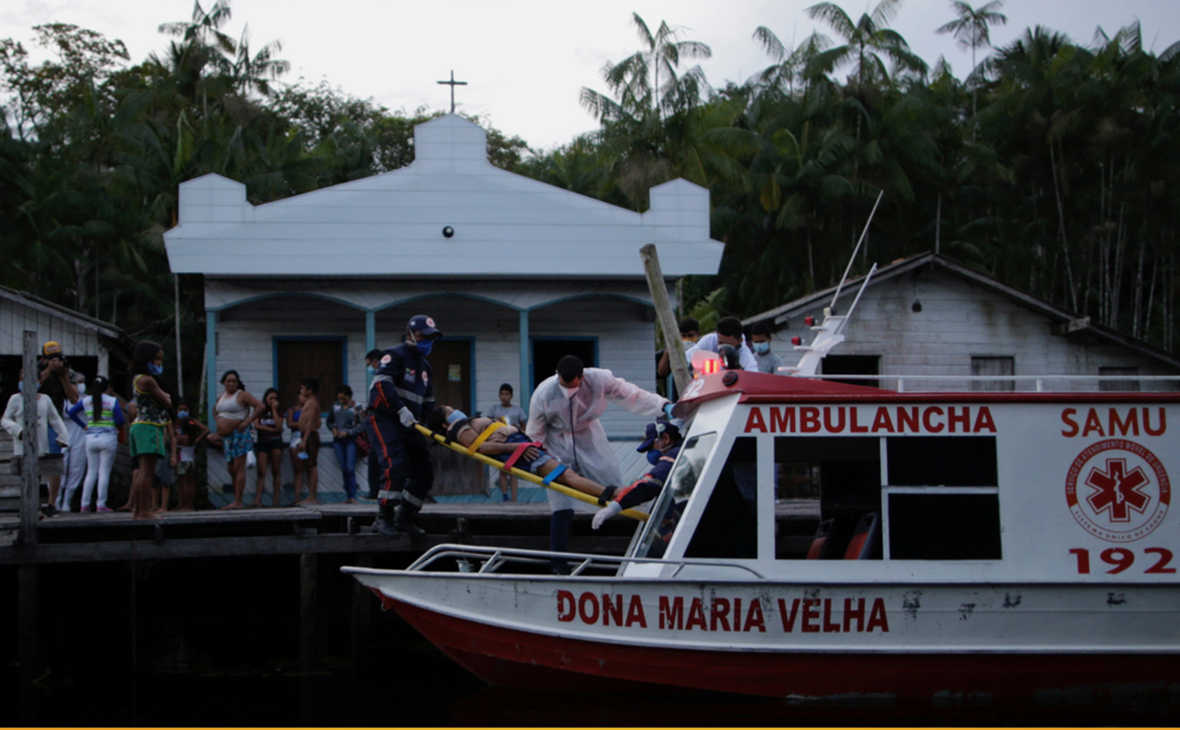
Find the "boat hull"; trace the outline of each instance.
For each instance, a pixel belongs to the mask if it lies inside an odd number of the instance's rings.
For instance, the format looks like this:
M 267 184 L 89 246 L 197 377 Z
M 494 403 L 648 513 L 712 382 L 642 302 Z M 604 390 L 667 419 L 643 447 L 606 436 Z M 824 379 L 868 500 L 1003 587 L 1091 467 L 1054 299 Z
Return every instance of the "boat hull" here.
M 395 601 L 392 607 L 416 629 L 460 665 L 485 682 L 498 686 L 538 689 L 597 691 L 637 690 L 654 686 L 776 697 L 823 698 L 883 697 L 920 700 L 967 696 L 1021 697 L 1034 695 L 1043 700 L 1131 691 L 1160 695 L 1176 692 L 1176 656 L 1047 654 L 1027 655 L 907 653 L 901 654 L 711 651 L 625 646 L 535 634 L 447 616 Z
M 1177 590 L 1140 588 L 1115 594 L 1067 587 L 914 587 L 817 586 L 747 583 L 686 585 L 682 582 L 484 577 L 350 569 L 356 577 L 450 657 L 488 683 L 505 686 L 619 690 L 621 682 L 778 697 L 885 696 L 902 699 L 934 699 L 951 695 L 1028 696 L 1051 697 L 1054 693 L 1107 695 L 1114 691 L 1180 692 Z M 619 611 L 607 618 L 605 597 L 618 596 Z M 703 605 L 703 626 L 692 625 L 693 604 Z M 676 615 L 666 610 L 675 604 L 686 607 Z

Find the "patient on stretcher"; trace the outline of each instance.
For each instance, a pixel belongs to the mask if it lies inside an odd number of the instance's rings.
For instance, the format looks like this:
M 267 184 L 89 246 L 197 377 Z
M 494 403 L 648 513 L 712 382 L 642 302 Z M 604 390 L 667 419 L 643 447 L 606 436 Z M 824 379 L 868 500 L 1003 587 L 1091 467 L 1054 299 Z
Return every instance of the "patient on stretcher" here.
M 477 452 L 489 456 L 505 463 L 505 468 L 515 467 L 544 478 L 554 472 L 558 472 L 551 480 L 594 497 L 599 497 L 606 487 L 575 473 L 556 458 L 543 451 L 521 430 L 491 418 L 480 416 L 469 418 L 462 412 L 445 405 L 437 408 L 427 417 L 425 425 L 434 432 L 445 435 L 448 439 L 469 448 L 478 441 Z

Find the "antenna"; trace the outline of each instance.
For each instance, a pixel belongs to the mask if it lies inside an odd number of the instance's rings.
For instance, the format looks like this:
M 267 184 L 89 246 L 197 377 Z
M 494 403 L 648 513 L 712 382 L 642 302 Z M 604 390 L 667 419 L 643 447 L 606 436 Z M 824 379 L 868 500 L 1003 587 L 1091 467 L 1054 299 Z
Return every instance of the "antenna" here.
M 836 308 L 836 303 L 853 264 L 856 256 L 867 234 L 869 227 L 883 196 L 883 190 L 881 190 L 866 222 L 864 228 L 851 256 L 848 264 L 841 280 L 837 288 L 830 306 L 833 312 L 837 311 Z

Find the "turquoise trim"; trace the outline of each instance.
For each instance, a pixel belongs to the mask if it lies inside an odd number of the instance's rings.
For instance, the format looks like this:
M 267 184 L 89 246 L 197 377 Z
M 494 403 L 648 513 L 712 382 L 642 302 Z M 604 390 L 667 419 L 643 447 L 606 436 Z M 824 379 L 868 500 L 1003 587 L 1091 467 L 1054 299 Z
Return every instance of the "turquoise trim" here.
M 529 312 L 522 309 L 519 313 L 519 358 L 520 380 L 519 388 L 520 394 L 518 402 L 526 405 L 530 403 L 533 390 L 531 374 L 531 368 L 529 326 Z
M 206 362 L 207 366 L 206 375 L 207 382 L 206 387 L 206 409 L 207 425 L 211 431 L 216 432 L 215 418 L 213 413 L 218 384 L 217 372 L 217 328 L 218 312 L 210 309 L 206 314 Z
M 364 311 L 370 311 L 366 308 L 337 297 L 311 292 L 283 291 L 251 296 L 213 308 L 206 307 L 206 312 L 220 312 L 249 303 L 274 298 L 307 298 L 327 301 L 340 304 L 349 308 Z
M 376 348 L 376 333 L 375 312 L 371 311 L 365 311 L 365 337 L 366 339 L 365 354 Z M 371 385 L 373 377 L 366 366 L 365 373 L 365 389 L 366 395 Z
M 487 296 L 462 292 L 439 292 L 413 296 L 395 301 L 372 308 L 371 311 L 378 312 L 394 307 L 417 301 L 440 298 L 465 298 L 480 301 L 513 310 L 521 311 L 521 308 Z
M 638 304 L 642 306 L 654 309 L 654 305 L 652 302 L 631 296 L 609 293 L 588 293 L 584 294 L 577 294 L 553 300 L 526 309 L 531 312 L 552 306 L 581 299 L 592 298 L 607 298 L 618 299 Z
M 274 298 L 309 298 L 332 302 L 353 309 L 369 313 L 374 313 L 416 301 L 437 298 L 451 298 L 460 297 L 482 301 L 516 311 L 535 311 L 566 302 L 589 298 L 607 298 L 618 299 L 638 304 L 645 307 L 654 308 L 654 304 L 650 301 L 640 298 L 623 294 L 594 292 L 567 296 L 527 307 L 522 307 L 483 295 L 461 292 L 443 292 L 423 294 L 396 300 L 374 307 L 365 307 L 338 297 L 313 292 L 291 291 L 283 291 L 249 296 L 214 307 L 207 307 L 206 312 L 220 312 L 254 302 Z

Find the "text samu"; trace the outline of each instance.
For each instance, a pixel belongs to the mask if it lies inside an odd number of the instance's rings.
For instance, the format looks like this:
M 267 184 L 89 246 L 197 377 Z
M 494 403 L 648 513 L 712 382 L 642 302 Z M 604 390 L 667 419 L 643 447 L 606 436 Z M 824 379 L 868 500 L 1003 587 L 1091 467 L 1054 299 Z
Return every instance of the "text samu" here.
M 889 632 L 889 625 L 883 598 L 847 598 L 841 599 L 823 598 L 779 598 L 771 605 L 767 599 L 753 599 L 714 597 L 708 604 L 700 597 L 693 598 L 658 596 L 656 624 L 659 629 L 716 632 L 767 632 L 768 624 L 766 602 L 777 610 L 779 622 L 769 624 L 787 633 L 854 633 Z M 576 596 L 571 591 L 561 590 L 556 593 L 557 619 L 562 622 L 579 622 L 592 625 L 647 628 L 650 623 L 641 597 L 584 592 Z

